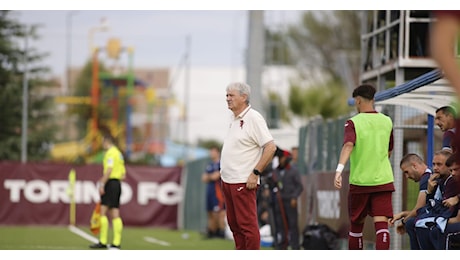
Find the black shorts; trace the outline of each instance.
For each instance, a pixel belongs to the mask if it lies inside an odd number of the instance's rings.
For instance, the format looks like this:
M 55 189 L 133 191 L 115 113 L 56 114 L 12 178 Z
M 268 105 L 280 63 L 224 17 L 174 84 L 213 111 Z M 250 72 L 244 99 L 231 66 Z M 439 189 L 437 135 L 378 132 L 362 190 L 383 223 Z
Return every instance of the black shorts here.
M 121 181 L 118 179 L 109 179 L 105 185 L 104 188 L 105 193 L 101 196 L 101 205 L 109 206 L 107 207 L 109 208 L 119 208 L 120 203 L 121 189 Z

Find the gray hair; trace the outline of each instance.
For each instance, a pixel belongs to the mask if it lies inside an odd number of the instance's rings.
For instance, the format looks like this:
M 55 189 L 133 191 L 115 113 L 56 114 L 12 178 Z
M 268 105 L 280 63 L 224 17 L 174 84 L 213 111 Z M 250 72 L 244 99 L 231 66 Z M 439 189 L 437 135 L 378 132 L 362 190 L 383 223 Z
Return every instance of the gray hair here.
M 444 149 L 436 151 L 434 154 L 435 155 L 440 155 L 446 157 L 444 158 L 449 158 L 452 154 L 451 150 L 449 149 L 445 149 L 444 147 Z
M 241 82 L 235 82 L 231 83 L 227 86 L 226 91 L 229 91 L 234 90 L 238 91 L 240 95 L 246 95 L 247 97 L 246 103 L 249 104 L 250 100 L 251 88 L 248 84 Z

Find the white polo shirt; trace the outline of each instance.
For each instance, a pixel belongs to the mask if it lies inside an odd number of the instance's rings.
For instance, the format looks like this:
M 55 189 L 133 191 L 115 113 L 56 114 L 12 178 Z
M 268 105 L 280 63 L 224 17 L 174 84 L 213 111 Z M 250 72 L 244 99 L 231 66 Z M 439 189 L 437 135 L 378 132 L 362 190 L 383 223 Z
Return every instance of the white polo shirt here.
M 260 159 L 262 154 L 262 147 L 273 139 L 266 122 L 260 113 L 249 106 L 249 107 L 231 121 L 229 129 L 226 137 L 224 140 L 221 156 L 221 177 L 224 182 L 233 184 L 238 183 L 246 183 L 249 176 Z

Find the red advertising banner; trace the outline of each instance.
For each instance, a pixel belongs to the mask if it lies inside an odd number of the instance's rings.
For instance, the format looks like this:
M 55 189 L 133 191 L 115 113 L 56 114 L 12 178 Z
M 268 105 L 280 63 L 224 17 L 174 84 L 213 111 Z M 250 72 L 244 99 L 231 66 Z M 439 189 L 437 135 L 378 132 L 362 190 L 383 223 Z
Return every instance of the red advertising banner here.
M 99 199 L 99 194 L 96 186 L 96 182 L 102 174 L 102 165 L 73 165 L 50 163 L 30 163 L 24 164 L 17 162 L 0 161 L 0 225 L 70 225 L 70 205 L 72 194 L 76 205 L 75 225 L 89 225 L 92 212 L 96 203 Z M 181 185 L 181 167 L 172 167 L 168 168 L 144 166 L 138 166 L 126 165 L 127 173 L 126 177 L 122 182 L 122 190 L 120 212 L 125 226 L 152 226 L 177 229 L 178 206 L 182 198 L 183 191 Z M 73 168 L 75 170 L 76 176 L 73 192 L 69 180 L 69 174 Z

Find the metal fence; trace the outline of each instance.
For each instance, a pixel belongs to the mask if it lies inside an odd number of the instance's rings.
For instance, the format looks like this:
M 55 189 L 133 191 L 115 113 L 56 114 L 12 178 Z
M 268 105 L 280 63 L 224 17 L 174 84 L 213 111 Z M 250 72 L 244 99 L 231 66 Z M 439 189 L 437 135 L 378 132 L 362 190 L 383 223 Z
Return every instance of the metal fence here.
M 204 232 L 206 229 L 207 214 L 205 205 L 206 201 L 206 184 L 201 181 L 201 175 L 205 170 L 206 166 L 210 159 L 209 157 L 204 159 L 196 160 L 188 162 L 183 169 L 182 181 L 183 180 L 182 186 L 185 193 L 179 211 L 179 226 L 184 229 L 200 231 Z
M 423 158 L 427 158 L 427 165 L 431 166 L 427 152 L 427 122 L 432 116 L 418 110 L 403 106 L 386 105 L 376 108 L 393 119 L 394 145 L 391 161 L 395 178 L 395 191 L 393 197 L 394 213 L 414 208 L 418 193 L 418 183 L 405 179 L 399 167 L 399 162 L 405 153 L 417 153 Z M 353 114 L 333 120 L 314 119 L 299 130 L 299 167 L 302 173 L 308 176 L 306 180 L 314 180 L 318 183 L 325 182 L 332 183 L 343 142 L 344 124 Z M 344 225 L 348 225 L 347 209 L 340 204 L 346 203 L 346 193 L 316 187 L 306 183 L 309 188 L 315 191 L 307 191 L 317 202 L 311 200 L 308 196 L 304 196 L 306 206 L 302 208 L 303 223 L 309 223 L 324 222 L 333 223 L 337 229 L 341 229 Z M 325 192 L 331 193 L 330 198 L 341 197 L 335 206 L 340 210 L 339 217 L 335 219 L 335 214 L 321 216 L 318 207 L 326 201 L 320 201 L 319 194 L 323 196 Z M 407 249 L 409 245 L 408 236 L 396 234 L 394 228 L 390 230 L 392 237 L 392 249 Z M 434 126 L 434 150 L 441 149 L 442 133 L 439 128 Z M 364 238 L 373 242 L 374 234 L 372 225 L 368 236 Z M 344 173 L 349 171 L 349 164 L 347 163 Z M 308 175 L 320 175 L 321 177 L 312 178 Z M 342 233 L 344 237 L 347 233 Z

